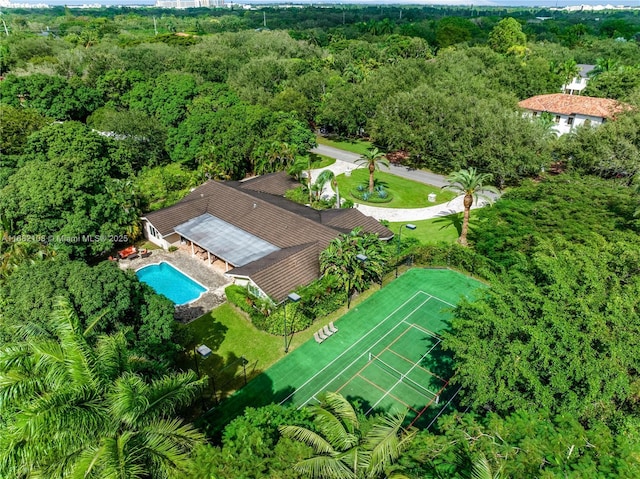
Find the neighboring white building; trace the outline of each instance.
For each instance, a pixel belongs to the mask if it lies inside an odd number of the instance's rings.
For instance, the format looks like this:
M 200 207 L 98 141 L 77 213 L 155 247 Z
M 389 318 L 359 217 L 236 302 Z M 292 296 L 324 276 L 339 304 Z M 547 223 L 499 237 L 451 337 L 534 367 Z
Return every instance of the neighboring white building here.
M 574 77 L 570 83 L 563 85 L 561 91 L 566 94 L 575 95 L 580 95 L 582 91 L 586 87 L 589 80 L 589 74 L 595 67 L 595 65 L 581 64 L 576 64 L 580 69 L 578 76 Z
M 536 117 L 544 112 L 552 115 L 556 124 L 554 129 L 558 135 L 569 133 L 574 128 L 581 125 L 597 126 L 614 117 L 617 114 L 632 108 L 628 105 L 611 99 L 609 99 L 563 94 L 539 95 L 519 102 L 520 107 L 530 112 L 531 116 Z
M 155 7 L 162 8 L 185 9 L 189 8 L 212 7 L 224 7 L 224 0 L 156 0 Z

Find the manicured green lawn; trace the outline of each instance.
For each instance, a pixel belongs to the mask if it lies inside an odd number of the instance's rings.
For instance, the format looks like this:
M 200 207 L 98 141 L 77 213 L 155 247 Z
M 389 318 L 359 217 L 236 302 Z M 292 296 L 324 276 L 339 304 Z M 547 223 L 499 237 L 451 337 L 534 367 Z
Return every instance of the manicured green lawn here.
M 219 379 L 220 384 L 235 375 L 239 378 L 243 374 L 241 361 L 235 361 L 243 355 L 247 361 L 247 379 L 251 379 L 277 361 L 283 354 L 283 339 L 256 329 L 244 315 L 234 307 L 226 303 L 186 325 L 180 326 L 183 330 L 185 354 L 177 361 L 182 368 L 195 369 L 194 348 L 201 344 L 207 345 L 212 351 L 212 355 L 205 359 L 199 358 L 200 374 Z M 235 362 L 237 363 L 224 372 L 219 372 L 225 367 Z M 235 388 L 238 384 L 230 384 L 228 388 L 217 388 L 230 390 Z
M 460 213 L 426 220 L 410 221 L 400 223 L 390 222 L 388 227 L 397 235 L 401 227 L 407 224 L 413 224 L 417 227 L 414 231 L 407 228 L 402 229 L 402 239 L 409 238 L 413 238 L 417 239 L 424 244 L 429 244 L 441 242 L 451 243 L 455 243 L 459 236 L 462 224 L 463 213 Z M 476 211 L 472 210 L 470 216 L 470 228 L 474 228 Z
M 212 311 L 186 325 L 181 325 L 183 339 L 180 343 L 186 350 L 178 359 L 178 367 L 195 370 L 196 366 L 194 348 L 205 343 L 212 351 L 212 355 L 205 359 L 198 357 L 198 363 L 201 374 L 213 379 L 219 397 L 224 397 L 243 385 L 244 381 L 243 363 L 239 358 L 244 357 L 246 361 L 247 380 L 250 380 L 284 357 L 284 337 L 275 336 L 255 328 L 244 314 L 229 303 L 225 303 Z M 312 338 L 315 331 L 332 321 L 336 320 L 346 312 L 346 305 L 324 318 L 317 320 L 312 327 L 290 337 L 289 350 L 293 350 Z M 352 300 L 351 307 L 355 306 L 372 294 L 377 289 L 375 288 L 361 294 Z M 207 398 L 211 398 L 213 385 L 210 381 L 210 389 L 203 394 Z
M 317 143 L 325 145 L 330 146 L 352 152 L 361 155 L 362 155 L 369 149 L 374 147 L 371 142 L 359 140 L 355 141 L 356 140 L 334 140 L 321 136 L 317 136 Z
M 437 187 L 409 180 L 384 172 L 376 171 L 375 178 L 380 180 L 387 185 L 384 187 L 393 198 L 389 203 L 376 203 L 368 202 L 357 199 L 350 194 L 351 191 L 356 189 L 359 184 L 366 184 L 368 188 L 369 174 L 368 169 L 364 168 L 359 168 L 352 171 L 350 177 L 343 175 L 338 175 L 338 183 L 342 198 L 348 198 L 358 203 L 375 206 L 393 208 L 414 208 L 427 207 L 447 202 L 454 198 L 455 194 L 448 191 L 444 191 Z M 433 203 L 428 202 L 428 195 L 435 192 L 437 201 Z
M 414 221 L 398 223 L 390 223 L 388 227 L 397 235 L 401 227 L 408 223 L 413 224 L 417 227 L 414 231 L 407 228 L 402 229 L 402 239 L 409 238 L 413 238 L 418 239 L 421 243 L 426 244 L 442 242 L 450 243 L 454 243 L 457 239 L 459 235 L 458 228 L 462 219 L 462 213 L 458 215 L 451 215 L 444 217 L 425 220 Z
M 310 157 L 312 162 L 311 166 L 313 170 L 314 169 L 325 168 L 335 163 L 336 159 L 323 155 L 314 153 L 310 153 Z

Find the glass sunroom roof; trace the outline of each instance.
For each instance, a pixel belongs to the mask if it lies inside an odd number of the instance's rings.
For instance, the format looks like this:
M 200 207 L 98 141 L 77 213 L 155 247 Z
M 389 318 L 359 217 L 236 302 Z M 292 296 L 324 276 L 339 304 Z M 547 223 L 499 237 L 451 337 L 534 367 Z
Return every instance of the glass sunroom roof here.
M 214 255 L 230 263 L 236 267 L 245 265 L 279 250 L 276 246 L 224 221 L 206 213 L 175 227 L 175 231 L 183 237 L 208 250 Z

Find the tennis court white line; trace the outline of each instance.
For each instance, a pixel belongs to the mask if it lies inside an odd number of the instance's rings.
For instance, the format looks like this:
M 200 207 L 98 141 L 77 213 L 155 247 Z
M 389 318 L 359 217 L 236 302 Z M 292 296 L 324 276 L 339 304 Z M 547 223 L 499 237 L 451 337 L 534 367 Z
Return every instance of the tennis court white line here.
M 402 325 L 403 320 L 401 320 L 392 328 L 365 351 L 348 365 L 340 370 L 341 373 L 347 370 L 360 359 L 398 327 Z M 353 344 L 319 372 L 302 385 L 299 389 L 305 386 L 308 382 L 319 374 L 357 344 L 371 334 L 373 329 Z M 419 294 L 426 294 L 420 291 L 416 293 L 404 303 L 377 325 L 376 328 L 387 321 L 390 317 L 411 300 Z M 326 383 L 312 395 L 315 395 L 322 392 L 333 380 Z M 428 298 L 408 314 L 412 314 L 418 309 L 424 305 L 431 298 Z M 308 399 L 297 408 L 299 409 L 308 403 L 310 399 Z M 295 390 L 292 394 L 280 403 L 281 404 L 295 393 Z
M 420 331 L 425 333 L 432 337 L 442 341 L 442 338 L 435 333 L 424 328 L 418 324 L 414 323 L 409 323 L 405 320 L 402 321 L 414 327 Z
M 462 389 L 461 385 L 458 389 L 446 404 L 442 407 L 438 413 L 432 420 L 426 428 L 428 430 L 435 422 L 444 412 L 445 410 L 450 404 L 460 391 Z
M 419 359 L 419 361 L 413 364 L 410 369 L 405 372 L 407 373 L 400 373 L 401 377 L 373 406 L 372 404 L 371 408 L 364 414 L 367 415 L 376 408 L 379 403 L 390 394 L 393 389 L 399 384 L 402 383 L 402 377 L 406 377 L 411 371 L 417 367 L 424 358 L 430 354 L 433 349 L 440 343 L 437 343 Z M 436 399 L 437 394 L 428 389 L 429 388 L 424 387 L 425 390 L 432 394 Z
M 380 338 L 364 352 L 350 363 L 349 365 L 340 370 L 340 374 L 347 370 L 363 357 L 367 354 L 377 345 L 397 328 L 403 324 L 404 320 L 399 322 L 385 334 Z M 315 392 L 314 395 L 321 393 L 334 379 L 332 379 Z M 417 310 L 432 298 L 428 298 L 414 309 L 409 315 L 413 314 Z M 310 399 L 308 399 L 303 403 L 297 408 L 299 409 L 308 403 Z M 368 333 L 360 339 L 362 339 L 370 333 Z M 384 320 L 385 322 L 388 318 Z
M 304 387 L 316 377 L 346 354 L 361 341 L 363 340 L 376 329 L 386 322 L 390 318 L 398 312 L 402 308 L 417 296 L 423 294 L 427 294 L 422 291 L 418 291 L 409 298 L 393 311 L 377 325 L 348 348 L 314 375 L 312 376 L 278 404 L 281 405 L 288 400 L 299 390 Z
M 427 294 L 438 301 L 439 301 L 453 308 L 457 307 L 456 306 L 446 301 L 441 299 L 438 297 L 426 292 L 422 292 L 426 294 Z

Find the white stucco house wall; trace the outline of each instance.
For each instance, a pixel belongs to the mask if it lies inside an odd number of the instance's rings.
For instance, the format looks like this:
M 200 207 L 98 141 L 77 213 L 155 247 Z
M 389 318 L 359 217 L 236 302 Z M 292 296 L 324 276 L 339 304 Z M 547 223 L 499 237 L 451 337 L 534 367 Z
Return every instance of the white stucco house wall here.
M 616 100 L 582 96 L 565 94 L 549 94 L 535 96 L 519 102 L 519 106 L 523 109 L 532 117 L 536 117 L 544 113 L 549 113 L 553 118 L 556 124 L 553 129 L 559 136 L 571 132 L 574 128 L 583 125 L 597 126 L 613 118 L 617 114 L 630 109 L 630 106 Z
M 566 94 L 573 95 L 580 95 L 581 93 L 586 87 L 589 80 L 589 75 L 596 65 L 581 64 L 577 64 L 580 70 L 577 76 L 572 79 L 570 83 L 563 85 L 561 91 Z

